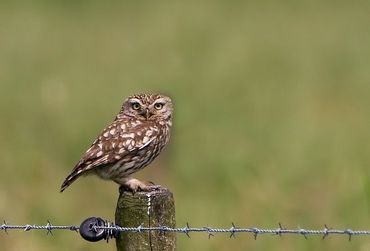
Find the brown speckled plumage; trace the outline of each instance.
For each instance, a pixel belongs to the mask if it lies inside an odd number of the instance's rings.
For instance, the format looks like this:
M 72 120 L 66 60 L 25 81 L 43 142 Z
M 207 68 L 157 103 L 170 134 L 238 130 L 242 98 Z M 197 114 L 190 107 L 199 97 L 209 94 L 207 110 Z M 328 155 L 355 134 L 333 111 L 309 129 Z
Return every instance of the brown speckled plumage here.
M 142 189 L 146 189 L 146 185 L 135 179 L 129 178 L 129 176 L 143 168 L 152 162 L 159 154 L 163 148 L 169 141 L 173 106 L 170 98 L 159 94 L 139 94 L 128 97 L 124 102 L 120 111 L 112 123 L 104 129 L 91 146 L 85 153 L 61 186 L 61 193 L 65 189 L 75 180 L 82 175 L 93 173 L 104 179 L 112 180 L 132 190 Z

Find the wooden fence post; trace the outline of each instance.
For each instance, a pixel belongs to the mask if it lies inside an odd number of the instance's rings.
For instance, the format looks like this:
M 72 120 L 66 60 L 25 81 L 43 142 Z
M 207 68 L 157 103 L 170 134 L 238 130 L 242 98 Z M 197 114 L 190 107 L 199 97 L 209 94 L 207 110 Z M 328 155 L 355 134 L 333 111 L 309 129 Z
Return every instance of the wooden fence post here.
M 117 204 L 114 223 L 122 227 L 137 227 L 141 225 L 144 227 L 151 227 L 162 226 L 175 227 L 175 212 L 174 199 L 172 193 L 166 188 L 160 187 L 159 189 L 149 192 L 137 192 L 134 194 L 126 191 L 120 192 Z M 146 250 L 165 250 L 163 251 L 175 250 L 176 242 L 176 235 L 174 232 L 154 231 L 144 231 L 140 233 L 136 232 L 121 232 L 116 241 L 117 251 Z

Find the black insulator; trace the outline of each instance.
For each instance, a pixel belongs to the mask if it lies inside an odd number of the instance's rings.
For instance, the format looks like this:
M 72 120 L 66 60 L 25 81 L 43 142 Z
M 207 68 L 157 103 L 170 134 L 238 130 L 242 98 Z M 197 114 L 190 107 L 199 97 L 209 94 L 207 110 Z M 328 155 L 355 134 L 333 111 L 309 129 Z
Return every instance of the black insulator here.
M 95 242 L 100 241 L 100 240 L 109 238 L 108 233 L 109 232 L 105 230 L 107 229 L 97 228 L 98 227 L 104 227 L 106 226 L 106 222 L 102 219 L 98 217 L 90 217 L 83 221 L 80 226 L 79 231 L 81 236 L 86 240 L 91 242 Z

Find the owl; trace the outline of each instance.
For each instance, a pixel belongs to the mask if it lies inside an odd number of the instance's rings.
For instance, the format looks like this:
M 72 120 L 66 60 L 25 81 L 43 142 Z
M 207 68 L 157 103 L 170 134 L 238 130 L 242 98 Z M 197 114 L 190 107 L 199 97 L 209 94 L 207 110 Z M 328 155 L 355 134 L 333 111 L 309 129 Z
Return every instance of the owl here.
M 157 157 L 168 142 L 170 138 L 170 131 L 172 124 L 173 105 L 171 99 L 166 96 L 158 94 L 136 94 L 128 97 L 124 102 L 118 114 L 110 125 L 105 128 L 92 144 L 90 148 L 84 154 L 64 181 L 60 189 L 61 193 L 74 181 L 81 176 L 89 174 L 95 174 L 101 178 L 107 180 L 111 180 L 122 186 L 123 188 L 134 192 L 138 190 L 144 191 L 148 191 L 150 186 L 146 183 L 130 177 L 130 175 L 142 169 L 148 165 Z

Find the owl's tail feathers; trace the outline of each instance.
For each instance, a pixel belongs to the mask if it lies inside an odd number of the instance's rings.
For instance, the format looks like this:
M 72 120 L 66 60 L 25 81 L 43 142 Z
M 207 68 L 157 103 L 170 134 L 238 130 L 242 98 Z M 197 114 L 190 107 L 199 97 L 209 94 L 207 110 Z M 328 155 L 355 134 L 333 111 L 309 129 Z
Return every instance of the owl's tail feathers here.
M 77 169 L 76 171 L 74 171 L 69 175 L 68 176 L 64 181 L 62 185 L 61 184 L 60 192 L 62 192 L 70 185 L 80 176 L 81 172 L 80 173 Z

